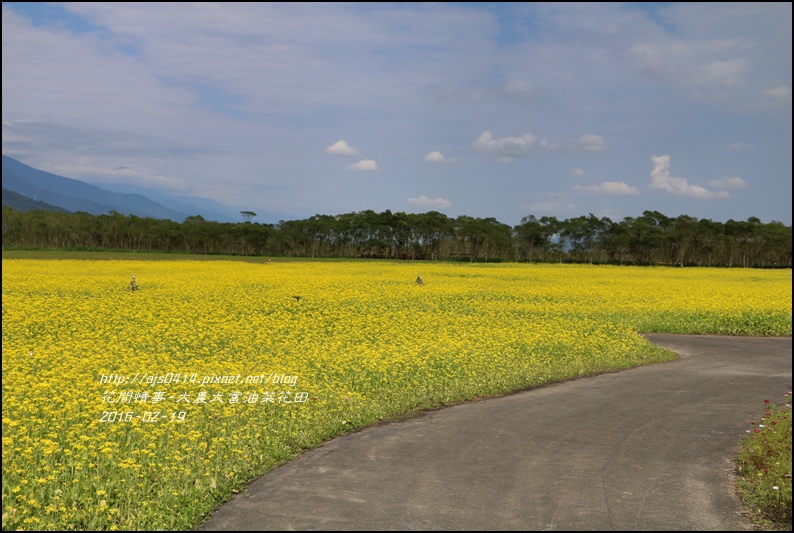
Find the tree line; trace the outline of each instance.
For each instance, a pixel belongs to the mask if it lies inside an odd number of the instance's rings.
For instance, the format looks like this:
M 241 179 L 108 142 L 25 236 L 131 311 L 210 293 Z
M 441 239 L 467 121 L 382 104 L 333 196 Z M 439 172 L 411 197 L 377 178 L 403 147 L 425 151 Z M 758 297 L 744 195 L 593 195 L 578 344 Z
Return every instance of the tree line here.
M 672 219 L 656 211 L 645 211 L 640 217 L 627 217 L 617 222 L 591 214 L 563 220 L 550 216 L 527 215 L 514 228 L 491 218 L 478 218 L 462 215 L 454 219 L 436 211 L 419 214 L 386 211 L 379 213 L 370 210 L 333 216 L 319 214 L 306 219 L 267 224 L 253 222 L 223 223 L 206 220 L 200 216 L 187 217 L 183 222 L 123 215 L 116 212 L 100 215 L 36 210 L 24 212 L 4 207 L 2 218 L 3 248 L 114 249 L 205 254 L 256 255 L 301 257 L 372 258 L 430 260 L 576 262 L 604 264 L 751 267 L 792 267 L 792 228 L 780 222 L 763 223 L 755 216 L 743 221 L 718 222 L 682 215 Z

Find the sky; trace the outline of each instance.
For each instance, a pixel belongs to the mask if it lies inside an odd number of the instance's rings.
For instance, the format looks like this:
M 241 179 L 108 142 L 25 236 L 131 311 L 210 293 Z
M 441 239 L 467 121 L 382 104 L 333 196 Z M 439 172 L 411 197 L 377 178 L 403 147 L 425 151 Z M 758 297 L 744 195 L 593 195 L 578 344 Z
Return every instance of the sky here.
M 286 220 L 369 210 L 494 218 L 513 227 L 528 215 L 566 219 L 592 214 L 618 221 L 650 210 L 724 222 L 752 217 L 792 225 L 792 3 L 26 3 L 8 2 L 2 8 L 2 153 L 36 168 L 96 184 L 130 184 L 170 193 L 212 199 L 234 209 L 274 214 Z

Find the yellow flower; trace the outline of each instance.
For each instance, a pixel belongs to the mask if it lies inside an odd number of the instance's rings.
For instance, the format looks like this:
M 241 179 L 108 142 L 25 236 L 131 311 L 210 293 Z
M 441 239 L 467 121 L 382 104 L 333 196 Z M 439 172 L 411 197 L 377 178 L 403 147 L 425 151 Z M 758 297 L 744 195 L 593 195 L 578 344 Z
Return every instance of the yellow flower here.
M 393 262 L 281 262 L 265 265 L 235 261 L 144 261 L 4 260 L 3 265 L 3 483 L 19 496 L 30 487 L 72 479 L 61 501 L 75 506 L 47 515 L 40 507 L 34 512 L 58 529 L 110 529 L 118 513 L 105 512 L 80 522 L 80 513 L 118 491 L 134 492 L 141 504 L 140 523 L 157 530 L 170 528 L 156 517 L 167 516 L 188 485 L 204 491 L 218 491 L 218 473 L 234 472 L 241 483 L 254 462 L 261 472 L 289 455 L 353 427 L 362 419 L 373 420 L 419 408 L 437 407 L 467 398 L 497 394 L 605 370 L 624 368 L 672 357 L 650 345 L 637 331 L 741 332 L 751 324 L 763 324 L 767 334 L 791 335 L 791 271 L 732 269 L 669 269 L 562 265 L 423 263 L 425 286 L 417 289 L 415 265 Z M 123 291 L 133 273 L 146 283 L 147 291 Z

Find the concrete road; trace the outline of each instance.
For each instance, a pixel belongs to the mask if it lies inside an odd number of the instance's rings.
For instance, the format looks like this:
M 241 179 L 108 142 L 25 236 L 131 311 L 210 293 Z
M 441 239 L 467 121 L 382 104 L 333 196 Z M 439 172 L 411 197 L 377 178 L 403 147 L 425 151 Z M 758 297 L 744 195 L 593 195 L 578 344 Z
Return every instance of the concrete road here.
M 501 398 L 447 408 L 411 420 L 374 427 L 336 439 L 267 474 L 222 507 L 201 528 L 206 530 L 750 530 L 751 526 L 734 491 L 732 458 L 737 454 L 739 438 L 763 409 L 763 400 L 781 401 L 792 380 L 792 338 L 753 338 L 649 334 L 650 340 L 679 353 L 681 360 L 557 384 Z

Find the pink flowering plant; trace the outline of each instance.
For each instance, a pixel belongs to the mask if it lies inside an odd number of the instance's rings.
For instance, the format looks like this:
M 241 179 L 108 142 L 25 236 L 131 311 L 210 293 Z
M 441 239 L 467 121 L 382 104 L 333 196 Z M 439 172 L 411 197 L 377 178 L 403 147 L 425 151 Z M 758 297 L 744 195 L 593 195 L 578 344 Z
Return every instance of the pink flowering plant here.
M 757 420 L 750 421 L 741 442 L 741 451 L 737 459 L 739 477 L 738 488 L 746 507 L 757 520 L 775 529 L 791 530 L 792 510 L 792 444 L 791 385 L 785 395 L 785 401 L 776 403 L 766 399 L 764 403 L 763 415 Z

